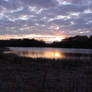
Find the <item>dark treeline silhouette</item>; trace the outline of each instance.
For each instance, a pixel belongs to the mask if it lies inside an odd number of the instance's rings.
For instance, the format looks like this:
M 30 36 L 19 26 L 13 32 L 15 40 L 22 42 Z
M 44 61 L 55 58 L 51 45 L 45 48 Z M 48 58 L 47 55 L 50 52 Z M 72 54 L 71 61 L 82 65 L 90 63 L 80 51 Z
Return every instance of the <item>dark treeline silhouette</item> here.
M 89 37 L 85 36 L 74 36 L 76 37 L 71 37 L 63 39 L 61 42 L 54 42 L 50 44 L 45 43 L 44 41 L 40 41 L 33 39 L 18 39 L 4 40 L 0 40 L 0 46 L 3 47 L 52 47 L 67 48 L 92 48 L 92 36 Z
M 0 40 L 0 46 L 3 47 L 3 46 L 6 47 L 12 46 L 15 47 L 42 47 L 46 46 L 46 43 L 44 41 L 40 41 L 33 39 L 13 39 L 9 40 Z
M 92 48 L 92 36 L 89 37 L 85 36 L 74 36 L 76 37 L 71 37 L 63 39 L 61 42 L 55 42 L 51 45 L 54 47 L 58 47 L 69 48 Z

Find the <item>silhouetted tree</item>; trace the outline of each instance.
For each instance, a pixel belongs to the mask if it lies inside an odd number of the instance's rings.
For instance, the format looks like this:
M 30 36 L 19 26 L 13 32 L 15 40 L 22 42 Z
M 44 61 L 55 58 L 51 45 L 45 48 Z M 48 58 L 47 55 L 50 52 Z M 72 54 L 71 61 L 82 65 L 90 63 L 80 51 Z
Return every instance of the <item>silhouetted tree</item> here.
M 50 44 L 45 43 L 44 41 L 40 41 L 33 39 L 18 39 L 4 40 L 0 40 L 0 46 L 2 47 L 6 46 L 7 47 L 12 46 L 16 47 L 14 46 L 21 47 L 53 47 L 68 48 L 92 48 L 92 36 L 89 37 L 85 36 L 75 36 L 73 37 L 69 37 L 64 39 L 60 42 L 54 42 Z

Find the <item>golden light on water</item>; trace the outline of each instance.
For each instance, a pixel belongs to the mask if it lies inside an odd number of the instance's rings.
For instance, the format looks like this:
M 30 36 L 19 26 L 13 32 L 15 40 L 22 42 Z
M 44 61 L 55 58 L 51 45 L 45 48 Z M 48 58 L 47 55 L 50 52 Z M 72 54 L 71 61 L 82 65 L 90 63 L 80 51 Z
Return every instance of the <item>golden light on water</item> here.
M 43 56 L 43 57 L 53 59 L 61 59 L 63 56 L 63 54 L 57 51 L 46 51 Z
M 55 53 L 55 57 L 61 57 L 61 55 L 59 53 Z
M 27 52 L 24 51 L 16 52 L 16 54 L 20 54 L 18 55 L 23 56 L 33 58 L 42 58 L 55 59 L 63 59 L 65 57 L 64 54 L 58 51 L 50 51 L 46 50 L 48 51 L 44 50 L 46 51 L 25 51 Z
M 84 54 L 83 51 L 86 52 L 86 51 L 81 49 L 81 50 L 79 50 L 79 51 L 77 49 L 74 49 L 74 50 L 71 49 L 71 50 L 70 49 L 58 49 L 58 48 L 35 48 L 35 47 L 31 47 L 31 48 L 24 48 L 24 47 L 10 47 L 10 49 L 11 51 L 6 51 L 4 52 L 6 55 L 7 53 L 13 53 L 19 55 L 19 56 L 28 57 L 28 58 L 34 58 L 37 59 L 37 58 L 43 58 L 43 59 L 55 59 L 58 60 L 58 59 L 62 60 L 62 59 L 66 59 L 66 60 L 69 59 L 70 61 L 71 59 L 74 60 L 74 59 L 77 59 L 78 60 L 79 59 L 79 60 L 85 60 L 86 59 L 86 60 L 90 60 L 92 58 L 90 56 L 91 53 L 89 52 L 89 50 L 87 50 L 88 52 Z M 76 53 L 80 53 L 80 55 Z M 89 53 L 88 55 L 87 53 Z M 87 54 L 87 56 L 85 54 Z M 77 51 L 78 51 L 78 52 Z

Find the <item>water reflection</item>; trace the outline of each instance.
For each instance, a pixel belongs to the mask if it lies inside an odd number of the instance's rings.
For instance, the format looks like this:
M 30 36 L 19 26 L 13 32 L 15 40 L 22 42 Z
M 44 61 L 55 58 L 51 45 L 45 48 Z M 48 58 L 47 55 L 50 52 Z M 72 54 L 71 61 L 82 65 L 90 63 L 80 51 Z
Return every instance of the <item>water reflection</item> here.
M 55 59 L 79 59 L 92 60 L 92 50 L 88 49 L 66 49 L 52 48 L 21 48 L 17 47 L 15 48 L 9 48 L 13 51 L 12 52 L 18 55 L 32 58 L 40 58 Z
M 21 56 L 29 57 L 34 58 L 41 58 L 54 59 L 60 59 L 64 58 L 64 54 L 58 51 L 16 51 L 18 52 L 13 52 Z

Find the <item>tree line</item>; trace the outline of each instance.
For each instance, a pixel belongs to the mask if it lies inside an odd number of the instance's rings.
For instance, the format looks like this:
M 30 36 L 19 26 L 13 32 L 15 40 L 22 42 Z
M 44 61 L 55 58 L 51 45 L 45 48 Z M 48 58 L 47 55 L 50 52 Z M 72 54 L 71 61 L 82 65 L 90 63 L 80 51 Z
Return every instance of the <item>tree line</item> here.
M 75 36 L 73 37 L 69 37 L 64 39 L 60 42 L 56 42 L 52 43 L 52 46 L 57 47 L 71 48 L 92 48 L 92 36 L 88 37 L 89 36 Z
M 89 36 L 73 36 L 75 37 L 70 37 L 66 38 L 59 42 L 54 42 L 49 44 L 44 42 L 45 41 L 40 41 L 33 39 L 16 39 L 4 40 L 0 40 L 0 47 L 52 47 L 67 48 L 92 48 L 92 36 L 88 37 Z

